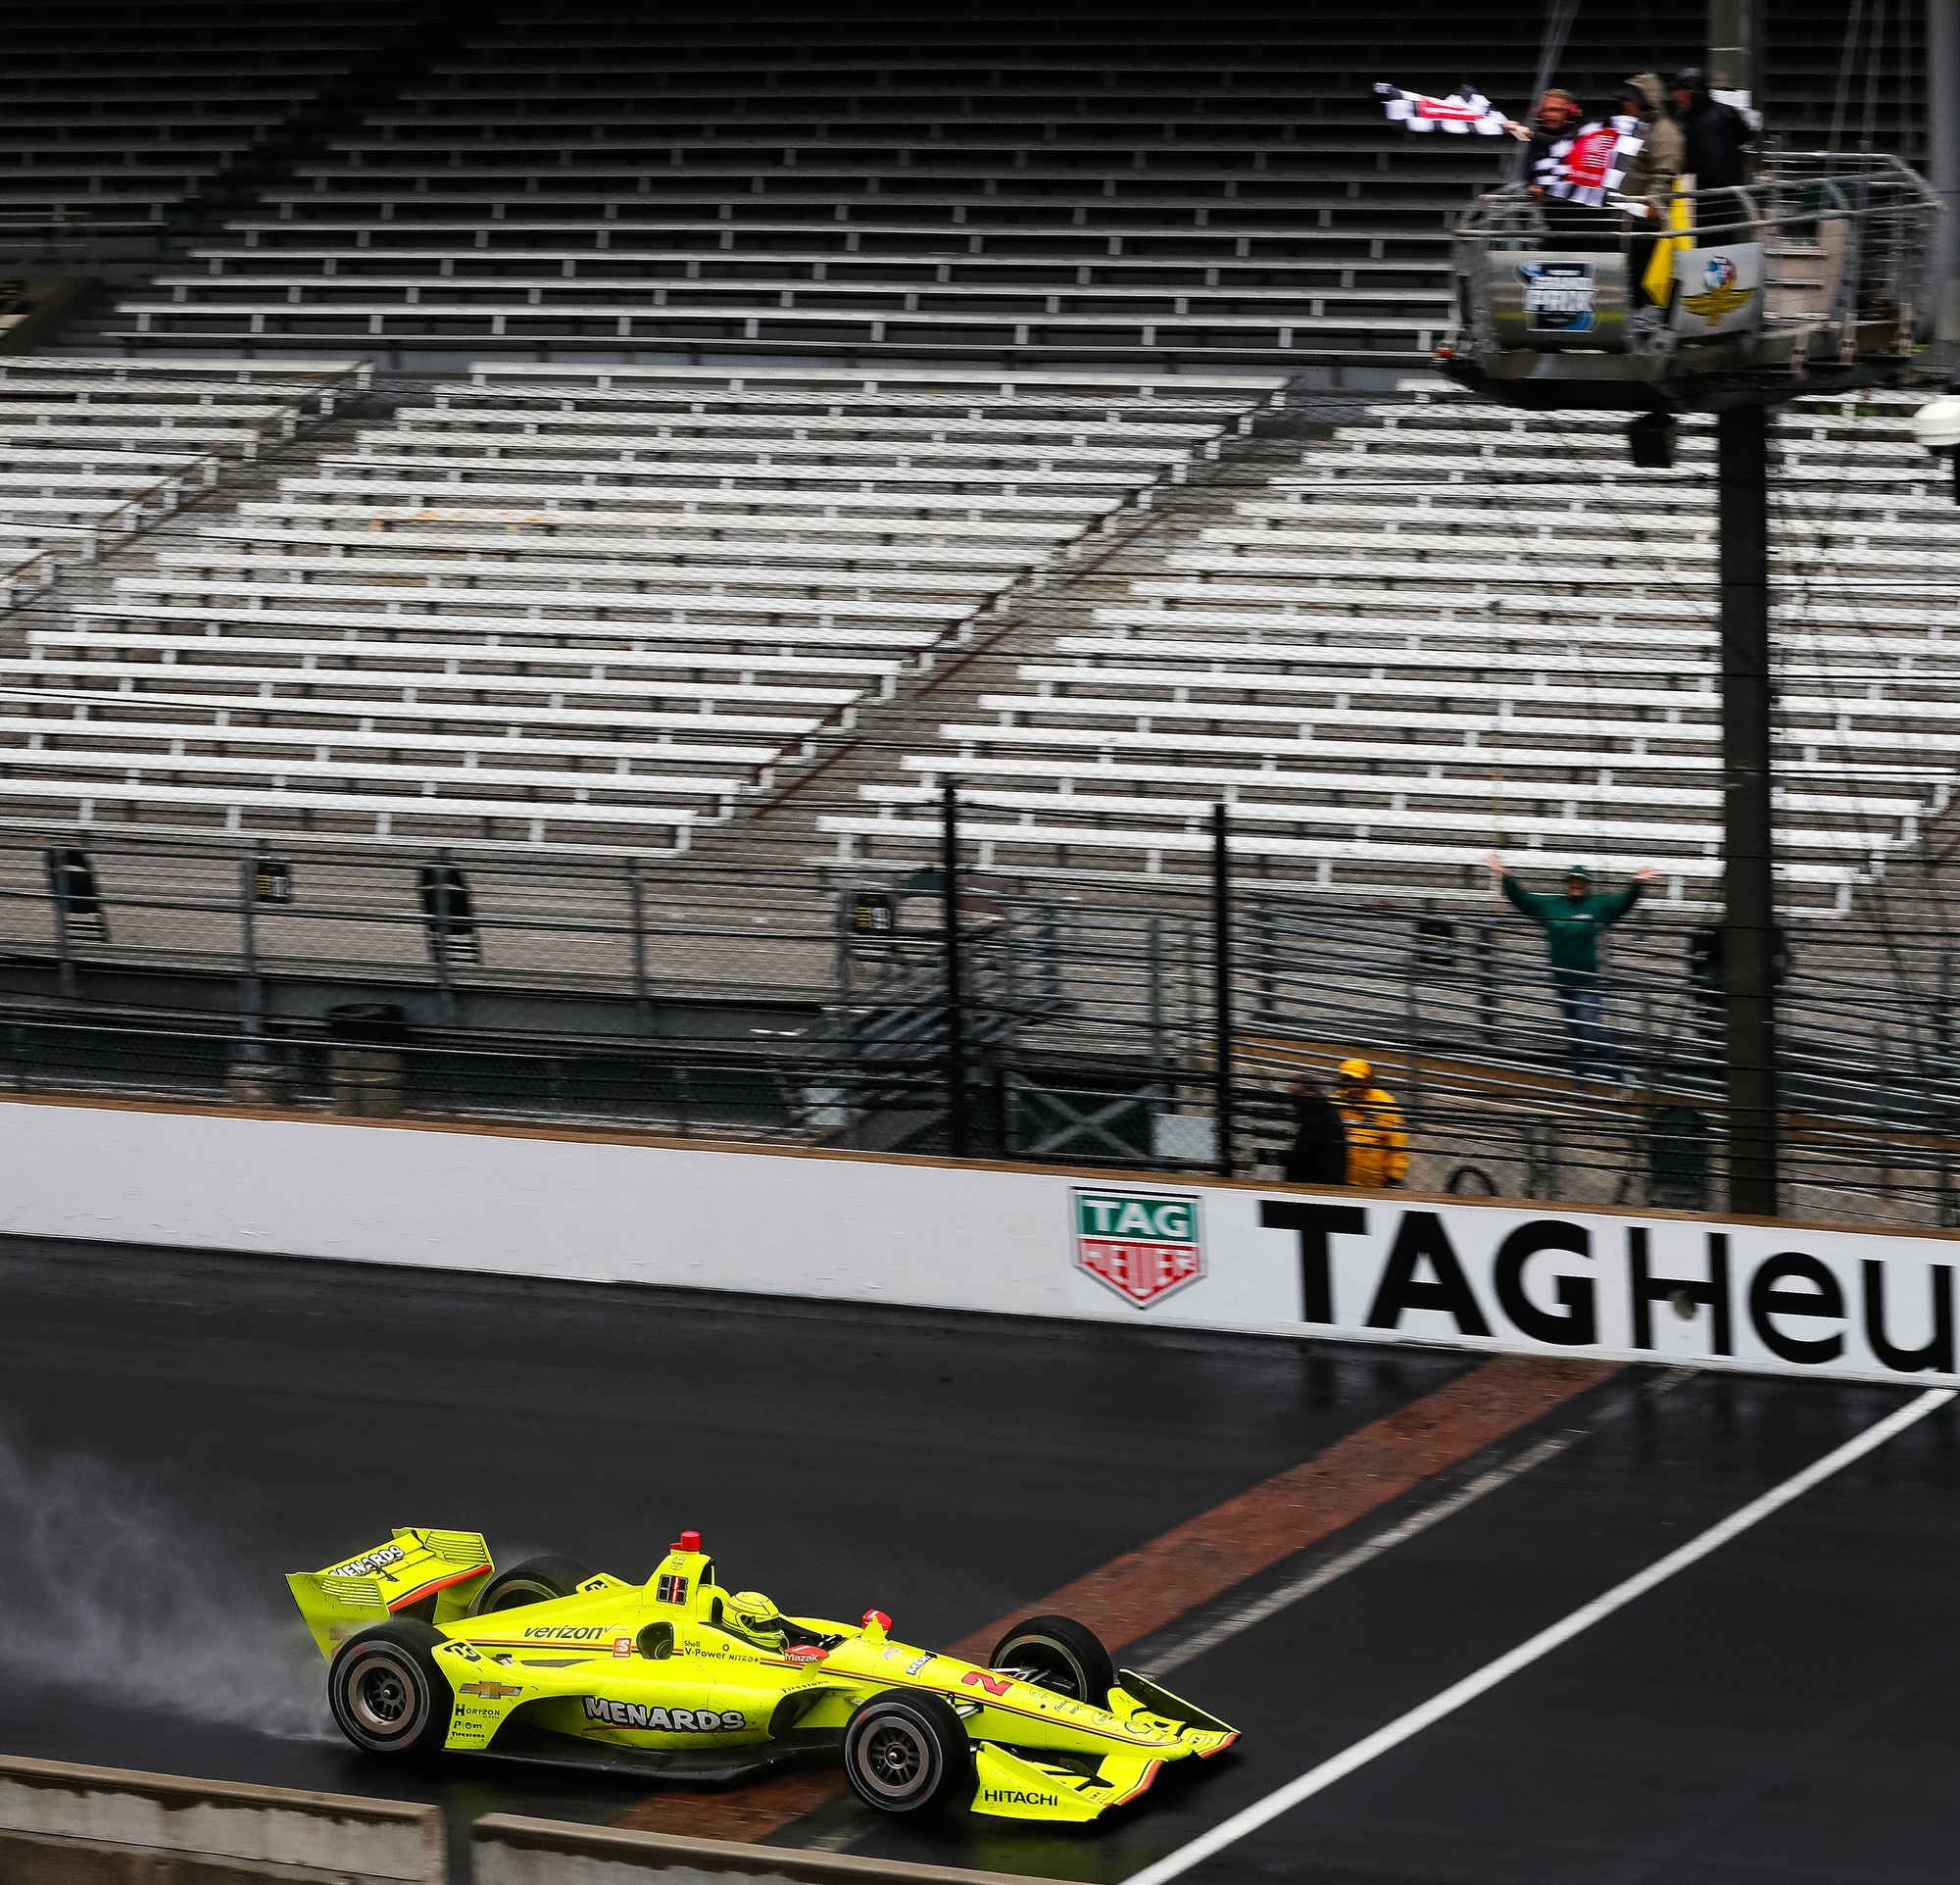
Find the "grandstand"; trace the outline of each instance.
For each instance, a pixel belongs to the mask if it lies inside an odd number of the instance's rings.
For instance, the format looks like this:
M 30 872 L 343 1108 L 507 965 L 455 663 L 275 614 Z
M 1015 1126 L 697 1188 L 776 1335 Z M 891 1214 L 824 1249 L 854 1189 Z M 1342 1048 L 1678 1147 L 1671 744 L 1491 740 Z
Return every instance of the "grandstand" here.
M 357 95 L 360 77 L 401 52 L 401 9 L 382 0 L 346 0 L 327 6 L 232 7 L 192 0 L 134 6 L 123 0 L 77 0 L 62 9 L 8 21 L 8 73 L 0 93 L 7 130 L 5 161 L 0 170 L 0 231 L 36 248 L 74 238 L 91 262 L 159 247 L 264 175 L 296 134 L 343 96 Z
M 1419 922 L 1483 906 L 1494 847 L 1524 868 L 1660 867 L 1659 916 L 1703 920 L 1720 895 L 1719 699 L 1709 439 L 1690 424 L 1674 471 L 1635 471 L 1606 420 L 1525 420 L 1449 391 L 1427 370 L 1447 324 L 1451 222 L 1502 170 L 1509 140 L 1407 136 L 1385 124 L 1369 83 L 1478 84 L 1522 111 L 1539 52 L 1535 19 L 1467 22 L 1459 10 L 1415 8 L 1385 70 L 1378 28 L 1236 14 L 948 18 L 905 28 L 880 10 L 660 17 L 630 6 L 119 5 L 103 0 L 33 26 L 21 43 L 15 175 L 0 198 L 21 243 L 103 275 L 101 299 L 49 350 L 0 364 L 9 629 L 0 647 L 0 880 L 24 954 L 87 941 L 50 922 L 25 844 L 184 846 L 332 858 L 550 867 L 592 886 L 643 866 L 682 871 L 721 929 L 798 912 L 795 947 L 700 961 L 673 978 L 726 997 L 733 974 L 821 1002 L 830 888 L 930 883 L 951 783 L 971 856 L 1030 896 L 1114 896 L 1172 914 L 1210 868 L 1210 808 L 1229 806 L 1236 867 L 1263 892 Z M 1790 918 L 1848 929 L 1921 869 L 1951 792 L 1952 646 L 1927 586 L 1954 565 L 1956 515 L 1904 428 L 1910 398 L 1877 393 L 1799 409 L 1780 430 L 1780 877 Z M 1853 27 L 1827 8 L 1780 10 L 1762 98 L 1783 143 L 1919 149 L 1926 117 L 1915 5 Z M 1705 22 L 1690 7 L 1582 17 L 1559 75 L 1601 103 L 1621 74 L 1692 55 Z M 398 980 L 548 982 L 549 942 L 463 961 L 400 885 L 406 926 L 383 956 Z M 197 960 L 186 920 L 156 956 Z
M 887 697 L 973 635 L 1006 591 L 1217 443 L 1262 397 L 1258 382 L 965 381 L 951 372 L 893 377 L 790 370 L 736 374 L 690 368 L 566 369 L 489 367 L 330 448 L 224 517 L 188 521 L 131 570 L 116 564 L 82 594 L 44 598 L 23 655 L 0 657 L 0 673 L 26 711 L 0 751 L 12 797 L 50 801 L 43 814 L 141 830 L 175 824 L 279 837 L 660 853 L 684 849 L 695 821 L 722 819 L 822 736 L 848 736 L 862 701 Z
M 237 467 L 293 441 L 307 422 L 332 417 L 336 396 L 367 380 L 367 369 L 354 363 L 276 364 L 235 360 L 111 364 L 55 356 L 0 359 L 0 445 L 8 460 L 0 477 L 7 515 L 0 519 L 0 579 L 11 603 L 36 593 L 67 564 L 92 562 L 106 549 L 172 515 Z
M 1488 139 L 1389 139 L 1367 87 L 1381 74 L 1378 37 L 1365 23 L 1143 22 L 1116 37 L 1085 16 L 945 21 L 895 35 L 890 17 L 771 23 L 766 61 L 744 19 L 651 22 L 641 8 L 511 8 L 258 197 L 101 322 L 103 345 L 368 348 L 396 365 L 431 368 L 456 351 L 689 350 L 1214 365 L 1246 363 L 1326 372 L 1426 364 L 1448 322 L 1446 241 L 1454 215 L 1496 176 L 1503 155 Z M 1772 100 L 1789 141 L 1923 111 L 1908 29 L 1856 98 L 1842 96 L 1833 25 L 1772 49 Z M 1699 42 L 1699 12 L 1644 10 L 1640 36 L 1582 21 L 1567 78 L 1604 103 L 1622 75 Z M 1479 27 L 1479 83 L 1522 111 L 1537 56 L 1537 22 L 1509 16 Z M 1465 40 L 1461 14 L 1434 10 L 1408 18 L 1395 49 L 1402 72 L 1453 83 Z
M 1670 902 L 1707 909 L 1720 893 L 1719 714 L 1710 428 L 1689 429 L 1674 471 L 1631 471 L 1611 420 L 1523 418 L 1454 394 L 1374 404 L 1289 469 L 1222 497 L 1109 598 L 1086 597 L 972 701 L 973 717 L 940 723 L 936 747 L 903 757 L 910 780 L 865 782 L 865 809 L 822 818 L 847 859 L 923 852 L 937 840 L 930 801 L 945 778 L 960 779 L 984 863 L 1007 868 L 1202 872 L 1213 800 L 1231 806 L 1237 854 L 1276 876 L 1350 893 L 1483 897 L 1482 858 L 1497 845 L 1523 868 L 1554 870 L 1575 856 L 1612 871 L 1657 865 Z M 1908 437 L 1909 396 L 1876 395 L 1792 419 L 1784 437 L 1779 764 L 1784 891 L 1793 907 L 1838 913 L 1946 807 L 1952 773 L 1942 733 L 1960 687 L 1954 648 L 1923 602 L 1928 567 L 1960 565 L 1960 526 L 1939 471 Z

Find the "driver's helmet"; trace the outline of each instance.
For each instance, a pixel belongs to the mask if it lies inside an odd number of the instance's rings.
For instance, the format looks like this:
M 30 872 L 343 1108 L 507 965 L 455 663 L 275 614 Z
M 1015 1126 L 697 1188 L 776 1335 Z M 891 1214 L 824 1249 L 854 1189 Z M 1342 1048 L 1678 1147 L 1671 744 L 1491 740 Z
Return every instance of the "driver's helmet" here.
M 761 1593 L 752 1590 L 735 1593 L 724 1602 L 724 1616 L 734 1626 L 752 1637 L 773 1640 L 780 1639 L 783 1624 L 773 1602 Z

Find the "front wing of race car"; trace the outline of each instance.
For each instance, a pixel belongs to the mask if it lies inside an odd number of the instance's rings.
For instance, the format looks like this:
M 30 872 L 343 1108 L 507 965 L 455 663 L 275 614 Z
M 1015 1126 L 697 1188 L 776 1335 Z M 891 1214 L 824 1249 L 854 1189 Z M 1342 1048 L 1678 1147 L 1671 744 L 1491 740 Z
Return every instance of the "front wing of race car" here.
M 1117 1718 L 1172 1736 L 1176 1745 L 1168 1750 L 1116 1749 L 1096 1761 L 1049 1757 L 981 1740 L 974 1743 L 976 1783 L 970 1811 L 992 1816 L 1063 1823 L 1085 1823 L 1135 1800 L 1151 1787 L 1168 1761 L 1210 1758 L 1226 1751 L 1239 1739 L 1238 1732 L 1135 1671 L 1124 1669 L 1108 1697 L 1107 1711 Z

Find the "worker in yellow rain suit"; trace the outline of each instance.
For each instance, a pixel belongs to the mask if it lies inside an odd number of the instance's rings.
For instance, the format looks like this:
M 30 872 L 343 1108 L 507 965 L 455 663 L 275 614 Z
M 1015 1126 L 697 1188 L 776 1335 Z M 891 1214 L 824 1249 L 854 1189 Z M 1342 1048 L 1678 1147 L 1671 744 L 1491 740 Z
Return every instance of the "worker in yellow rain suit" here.
M 1406 1126 L 1391 1092 L 1373 1084 L 1370 1063 L 1355 1057 L 1341 1063 L 1335 1099 L 1348 1130 L 1348 1184 L 1362 1187 L 1394 1187 L 1403 1184 L 1408 1163 Z

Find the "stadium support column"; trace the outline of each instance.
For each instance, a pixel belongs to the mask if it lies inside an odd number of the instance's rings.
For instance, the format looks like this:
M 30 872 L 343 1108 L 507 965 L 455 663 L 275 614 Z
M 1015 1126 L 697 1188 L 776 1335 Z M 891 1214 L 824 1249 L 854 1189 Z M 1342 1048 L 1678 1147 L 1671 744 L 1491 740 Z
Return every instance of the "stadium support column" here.
M 1751 405 L 1723 410 L 1717 421 L 1720 527 L 1720 632 L 1723 692 L 1723 776 L 1725 819 L 1724 967 L 1726 998 L 1727 1137 L 1731 1210 L 1743 1215 L 1776 1215 L 1778 1208 L 1779 1166 L 1774 961 L 1775 919 L 1771 777 L 1771 698 L 1767 504 L 1769 419 L 1767 408 Z
M 1943 197 L 1932 269 L 1936 339 L 1945 346 L 1948 368 L 1960 366 L 1960 0 L 1927 0 L 1927 58 L 1929 117 L 1929 181 Z
M 961 930 L 957 845 L 958 813 L 956 787 L 949 778 L 942 789 L 941 880 L 944 914 L 944 966 L 947 1019 L 946 1062 L 949 1150 L 954 1157 L 967 1157 L 970 1141 Z
M 1233 927 L 1229 859 L 1229 822 L 1226 805 L 1217 803 L 1212 812 L 1212 920 L 1214 947 L 1214 1080 L 1216 1134 L 1216 1168 L 1220 1176 L 1232 1177 L 1235 1167 L 1236 1108 L 1233 1022 Z
M 1707 71 L 1711 87 L 1754 91 L 1756 83 L 1756 0 L 1709 0 L 1707 20 L 1708 39 Z

